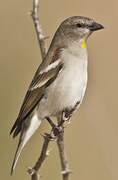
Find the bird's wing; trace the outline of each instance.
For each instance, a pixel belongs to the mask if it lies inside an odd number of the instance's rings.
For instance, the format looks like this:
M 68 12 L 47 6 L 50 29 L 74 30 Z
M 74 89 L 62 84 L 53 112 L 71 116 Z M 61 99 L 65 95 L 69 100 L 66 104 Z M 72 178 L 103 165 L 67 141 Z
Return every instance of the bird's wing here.
M 15 137 L 21 130 L 22 124 L 25 120 L 31 113 L 42 98 L 45 92 L 45 89 L 54 81 L 57 76 L 59 72 L 62 69 L 63 65 L 62 60 L 56 57 L 59 57 L 60 49 L 56 49 L 52 58 L 52 59 L 48 61 L 41 64 L 36 72 L 36 73 L 30 85 L 25 97 L 19 113 L 18 117 L 13 126 L 10 133 L 11 135 L 13 132 L 13 137 Z

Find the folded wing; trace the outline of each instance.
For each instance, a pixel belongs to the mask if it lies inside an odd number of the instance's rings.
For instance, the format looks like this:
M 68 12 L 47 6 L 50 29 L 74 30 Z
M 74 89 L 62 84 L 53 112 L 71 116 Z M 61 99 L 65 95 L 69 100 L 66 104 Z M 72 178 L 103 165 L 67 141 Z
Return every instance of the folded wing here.
M 61 69 L 62 69 L 63 65 L 61 60 L 56 58 L 58 57 L 57 54 L 54 53 L 54 55 L 52 59 L 52 63 L 51 61 L 50 64 L 46 63 L 40 65 L 30 85 L 25 97 L 19 113 L 18 117 L 13 126 L 10 133 L 11 135 L 13 132 L 13 137 L 15 137 L 21 132 L 22 124 L 25 120 L 32 112 L 35 108 L 42 98 L 45 92 L 45 89 L 54 81 L 58 74 Z M 58 52 L 56 49 L 56 53 L 59 53 L 60 51 L 60 49 L 58 49 Z

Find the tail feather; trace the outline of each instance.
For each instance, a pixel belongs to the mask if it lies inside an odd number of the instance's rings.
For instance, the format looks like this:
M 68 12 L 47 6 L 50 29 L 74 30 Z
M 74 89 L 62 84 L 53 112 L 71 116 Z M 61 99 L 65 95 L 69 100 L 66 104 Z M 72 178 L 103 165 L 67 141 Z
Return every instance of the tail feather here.
M 28 141 L 38 128 L 40 126 L 41 122 L 40 118 L 39 120 L 36 113 L 31 119 L 29 119 L 25 120 L 25 124 L 24 122 L 20 137 L 16 152 L 14 158 L 11 170 L 11 176 L 13 173 L 15 168 L 20 155 L 22 150 Z

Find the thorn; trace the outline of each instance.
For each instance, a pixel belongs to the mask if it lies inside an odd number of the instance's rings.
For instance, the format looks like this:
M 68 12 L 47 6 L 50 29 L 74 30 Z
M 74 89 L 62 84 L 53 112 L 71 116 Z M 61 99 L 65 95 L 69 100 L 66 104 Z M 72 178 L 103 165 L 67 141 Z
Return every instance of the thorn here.
M 33 168 L 29 167 L 27 171 L 28 174 L 32 176 L 32 175 L 36 173 L 36 170 Z
M 61 171 L 62 176 L 63 175 L 68 174 L 72 174 L 72 171 L 71 171 L 67 169 L 68 170 L 65 170 Z
M 45 40 L 45 36 L 41 33 L 43 32 L 40 32 L 39 35 L 40 40 Z
M 45 40 L 49 39 L 49 36 L 44 36 L 43 40 L 44 39 Z

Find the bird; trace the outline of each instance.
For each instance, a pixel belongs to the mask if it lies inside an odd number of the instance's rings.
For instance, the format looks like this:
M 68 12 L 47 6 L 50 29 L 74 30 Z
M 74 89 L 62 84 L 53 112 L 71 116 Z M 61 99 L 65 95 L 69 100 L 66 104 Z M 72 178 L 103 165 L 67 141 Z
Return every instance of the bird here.
M 87 71 L 88 67 L 88 61 L 87 40 L 90 35 L 95 31 L 100 30 L 104 28 L 104 26 L 92 19 L 87 17 L 81 16 L 73 16 L 66 19 L 61 23 L 56 32 L 52 40 L 51 44 L 45 57 L 42 62 L 39 66 L 31 82 L 27 91 L 22 105 L 20 111 L 14 124 L 9 134 L 13 134 L 13 139 L 20 133 L 19 141 L 13 162 L 11 170 L 11 176 L 13 173 L 22 150 L 26 144 L 41 124 L 42 121 L 47 118 L 54 117 L 58 118 L 65 114 L 65 117 L 68 119 L 72 116 L 73 112 L 79 108 L 85 94 L 86 89 L 87 85 L 88 73 Z

